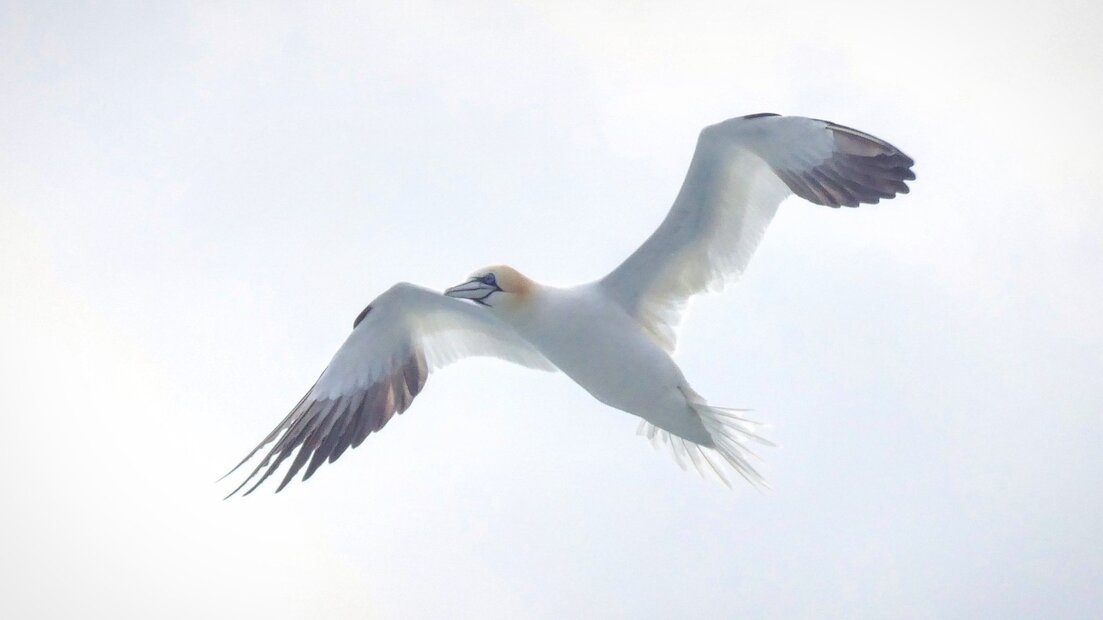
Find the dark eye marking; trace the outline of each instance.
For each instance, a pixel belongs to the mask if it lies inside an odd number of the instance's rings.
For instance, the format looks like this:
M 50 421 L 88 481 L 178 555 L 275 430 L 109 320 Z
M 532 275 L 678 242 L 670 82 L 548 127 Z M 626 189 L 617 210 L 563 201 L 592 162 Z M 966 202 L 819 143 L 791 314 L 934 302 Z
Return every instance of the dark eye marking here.
M 484 276 L 479 279 L 482 283 L 492 286 L 497 286 L 495 275 L 491 273 Z
M 361 311 L 354 321 L 353 326 L 354 330 L 372 310 L 372 306 L 369 304 Z

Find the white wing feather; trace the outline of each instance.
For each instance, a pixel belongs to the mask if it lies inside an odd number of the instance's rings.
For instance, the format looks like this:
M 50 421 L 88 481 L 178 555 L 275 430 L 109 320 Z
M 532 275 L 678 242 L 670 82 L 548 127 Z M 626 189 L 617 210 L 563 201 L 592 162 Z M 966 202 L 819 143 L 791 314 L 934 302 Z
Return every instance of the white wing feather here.
M 414 285 L 400 282 L 374 300 L 357 319 L 352 332 L 311 389 L 281 423 L 230 473 L 238 468 L 270 442 L 277 442 L 247 478 L 230 495 L 238 492 L 263 469 L 265 473 L 245 494 L 251 493 L 278 468 L 282 461 L 298 449 L 298 453 L 277 491 L 282 489 L 310 459 L 303 479 L 308 479 L 324 461 L 334 462 L 348 447 L 357 447 L 367 435 L 382 428 L 395 413 L 403 413 L 423 387 L 429 372 L 468 356 L 493 356 L 532 368 L 554 371 L 554 366 L 506 324 L 484 308 Z
M 727 120 L 702 130 L 683 185 L 663 223 L 629 258 L 599 282 L 609 295 L 642 325 L 645 331 L 669 353 L 676 345 L 675 329 L 689 296 L 708 290 L 718 290 L 744 270 L 781 201 L 793 192 L 815 203 L 837 207 L 871 203 L 909 191 L 903 180 L 915 178 L 910 169 L 913 161 L 890 144 L 857 130 L 820 120 L 772 115 L 754 115 Z

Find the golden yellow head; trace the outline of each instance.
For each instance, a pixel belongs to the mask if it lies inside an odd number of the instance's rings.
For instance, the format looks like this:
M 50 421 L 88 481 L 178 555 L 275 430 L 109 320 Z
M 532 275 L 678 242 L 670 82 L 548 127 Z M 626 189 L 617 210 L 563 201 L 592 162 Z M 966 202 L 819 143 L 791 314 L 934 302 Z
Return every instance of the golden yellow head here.
M 481 269 L 472 274 L 471 277 L 480 277 L 488 275 L 493 275 L 498 285 L 503 292 L 524 296 L 531 292 L 534 284 L 531 280 L 513 268 L 507 265 L 496 265 Z
M 513 268 L 505 265 L 496 265 L 475 271 L 465 283 L 446 289 L 445 294 L 452 297 L 468 299 L 485 306 L 494 307 L 513 307 L 525 301 L 530 297 L 536 286 L 534 282 Z

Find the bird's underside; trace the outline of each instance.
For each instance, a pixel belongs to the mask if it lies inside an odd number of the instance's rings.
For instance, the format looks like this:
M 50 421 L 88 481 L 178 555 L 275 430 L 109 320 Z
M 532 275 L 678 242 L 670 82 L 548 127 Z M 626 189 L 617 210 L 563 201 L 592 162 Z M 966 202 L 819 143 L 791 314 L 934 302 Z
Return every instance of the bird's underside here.
M 687 385 L 669 355 L 675 347 L 675 331 L 689 296 L 722 287 L 743 271 L 779 204 L 791 193 L 819 205 L 856 207 L 907 193 L 914 161 L 888 143 L 863 132 L 827 121 L 758 113 L 725 121 L 702 130 L 685 180 L 670 211 L 655 232 L 617 268 L 598 281 L 570 289 L 546 288 L 504 265 L 485 269 L 442 294 L 412 285 L 399 283 L 378 297 L 354 321 L 353 331 L 314 385 L 284 419 L 231 473 L 272 443 L 258 465 L 233 492 L 251 493 L 294 454 L 277 492 L 305 467 L 304 481 L 324 463 L 334 461 L 410 406 L 433 370 L 468 356 L 493 356 L 532 368 L 563 371 L 602 401 L 641 417 L 641 432 L 669 450 L 680 464 L 692 464 L 703 474 L 726 482 L 733 471 L 755 484 L 765 484 L 753 465 L 748 444 L 759 439 L 752 424 L 737 411 L 710 406 Z M 598 341 L 609 353 L 595 353 Z

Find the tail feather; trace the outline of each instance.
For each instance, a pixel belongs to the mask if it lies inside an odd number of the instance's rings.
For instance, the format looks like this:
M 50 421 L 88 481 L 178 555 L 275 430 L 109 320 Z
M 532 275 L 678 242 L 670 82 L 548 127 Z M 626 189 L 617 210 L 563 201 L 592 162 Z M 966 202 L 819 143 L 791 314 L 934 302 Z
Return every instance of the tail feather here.
M 770 446 L 777 445 L 758 434 L 763 424 L 738 415 L 746 410 L 715 407 L 697 401 L 689 404 L 700 418 L 711 439 L 712 445 L 702 445 L 686 439 L 641 420 L 638 433 L 646 437 L 656 448 L 668 451 L 683 470 L 687 469 L 687 463 L 692 465 L 703 478 L 717 480 L 731 489 L 732 472 L 737 473 L 754 487 L 768 489 L 769 485 L 751 462 L 763 460 L 749 447 L 750 442 Z

